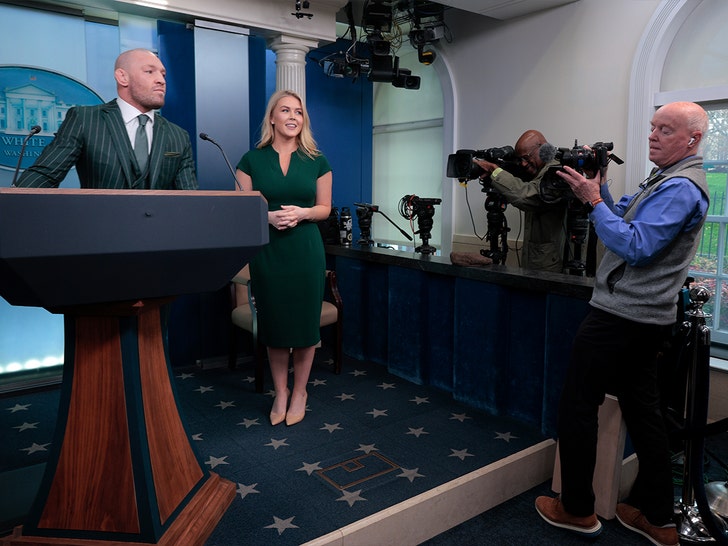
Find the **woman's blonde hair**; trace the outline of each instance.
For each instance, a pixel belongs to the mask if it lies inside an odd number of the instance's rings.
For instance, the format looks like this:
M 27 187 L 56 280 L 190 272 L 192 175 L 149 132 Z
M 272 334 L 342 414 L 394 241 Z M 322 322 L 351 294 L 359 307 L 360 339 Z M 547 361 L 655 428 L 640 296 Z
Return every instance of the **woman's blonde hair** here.
M 287 96 L 297 99 L 300 103 L 303 114 L 303 121 L 301 131 L 297 137 L 297 141 L 299 149 L 308 156 L 312 158 L 322 154 L 317 147 L 310 125 L 310 120 L 305 105 L 298 94 L 291 90 L 278 90 L 270 97 L 261 126 L 261 137 L 256 148 L 261 148 L 273 143 L 275 134 L 270 120 L 274 109 L 280 100 Z

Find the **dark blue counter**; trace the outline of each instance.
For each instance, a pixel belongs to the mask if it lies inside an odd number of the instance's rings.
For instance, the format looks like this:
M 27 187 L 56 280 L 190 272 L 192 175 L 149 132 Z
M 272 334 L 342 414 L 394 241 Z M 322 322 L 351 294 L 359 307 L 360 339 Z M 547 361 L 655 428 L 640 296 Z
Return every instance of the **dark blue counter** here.
M 545 434 L 554 435 L 558 399 L 571 345 L 576 329 L 586 313 L 594 279 L 504 266 L 466 267 L 451 265 L 449 258 L 373 248 L 326 246 L 330 268 L 335 268 L 344 304 L 344 352 L 351 356 L 384 364 L 391 373 L 415 383 L 431 385 L 452 393 L 455 399 L 492 413 L 511 416 L 540 428 Z

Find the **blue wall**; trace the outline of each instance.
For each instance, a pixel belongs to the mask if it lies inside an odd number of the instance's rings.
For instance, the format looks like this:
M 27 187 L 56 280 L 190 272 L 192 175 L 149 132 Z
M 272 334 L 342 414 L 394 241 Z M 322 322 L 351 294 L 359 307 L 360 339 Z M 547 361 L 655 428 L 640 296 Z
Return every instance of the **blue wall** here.
M 336 207 L 348 206 L 354 210 L 353 202 L 371 202 L 372 190 L 372 119 L 373 97 L 372 83 L 365 79 L 333 78 L 325 75 L 323 70 L 311 57 L 308 61 L 306 70 L 307 90 L 307 104 L 316 140 L 332 166 L 333 176 L 333 202 Z M 312 57 L 321 58 L 329 51 L 346 49 L 351 42 L 339 41 L 335 44 L 329 45 L 316 51 Z
M 112 67 L 125 36 L 125 19 L 120 17 L 119 26 L 87 22 L 78 17 L 31 9 L 0 5 L 0 46 L 0 64 L 27 64 L 60 71 L 75 77 L 98 90 L 105 101 L 115 97 Z M 334 205 L 340 208 L 361 201 L 371 201 L 371 170 L 372 84 L 365 79 L 353 80 L 327 77 L 312 59 L 307 66 L 307 101 L 315 138 L 332 165 L 334 177 L 333 194 Z M 174 365 L 184 366 L 192 364 L 197 360 L 226 354 L 229 313 L 226 288 L 217 292 L 182 296 L 173 303 L 170 321 L 170 356 Z M 197 133 L 212 129 L 196 127 L 196 109 L 206 97 L 196 97 L 194 65 L 195 44 L 194 35 L 184 24 L 165 21 L 156 21 L 157 43 L 135 45 L 157 49 L 168 70 L 168 92 L 163 115 L 188 130 L 194 148 L 199 147 Z M 0 324 L 3 332 L 0 364 L 62 354 L 62 320 L 42 310 L 13 308 L 2 301 L 0 305 Z M 262 37 L 250 36 L 248 49 L 249 105 L 248 119 L 241 123 L 241 130 L 248 131 L 250 147 L 259 139 L 258 131 L 268 98 L 275 88 L 275 57 Z M 0 172 L 0 186 L 9 186 L 13 172 Z M 77 187 L 77 179 L 72 171 L 63 187 Z M 32 41 L 14 39 L 15 34 L 35 36 Z M 9 47 L 11 43 L 25 43 L 23 48 Z M 221 72 L 219 85 L 227 83 Z M 54 30 L 38 32 L 38 28 L 46 27 Z M 240 157 L 230 158 L 234 166 Z

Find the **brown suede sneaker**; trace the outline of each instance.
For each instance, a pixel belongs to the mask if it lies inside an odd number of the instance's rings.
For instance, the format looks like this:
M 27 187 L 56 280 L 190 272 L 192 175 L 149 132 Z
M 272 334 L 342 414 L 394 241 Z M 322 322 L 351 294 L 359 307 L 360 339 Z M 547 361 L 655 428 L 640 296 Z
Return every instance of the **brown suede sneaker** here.
M 624 503 L 619 503 L 616 507 L 616 517 L 623 526 L 645 537 L 657 546 L 679 546 L 679 539 L 676 527 L 673 523 L 660 527 L 651 524 L 639 509 Z
M 594 537 L 600 534 L 603 526 L 595 514 L 585 517 L 580 517 L 571 515 L 564 509 L 559 497 L 554 498 L 545 496 L 538 496 L 535 502 L 536 509 L 540 516 L 548 523 L 554 526 L 572 531 L 584 536 L 590 537 Z

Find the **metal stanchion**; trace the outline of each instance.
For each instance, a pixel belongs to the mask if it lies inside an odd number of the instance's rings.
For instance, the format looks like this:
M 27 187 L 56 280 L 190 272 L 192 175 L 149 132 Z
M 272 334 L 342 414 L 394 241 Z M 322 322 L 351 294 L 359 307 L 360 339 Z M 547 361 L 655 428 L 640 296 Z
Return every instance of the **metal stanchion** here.
M 688 290 L 691 303 L 682 327 L 687 334 L 687 353 L 689 357 L 684 408 L 684 420 L 686 432 L 684 450 L 682 495 L 675 505 L 677 528 L 681 541 L 689 543 L 716 542 L 720 544 L 728 544 L 728 526 L 723 518 L 713 513 L 706 495 L 704 479 L 704 445 L 708 412 L 710 360 L 710 330 L 706 323 L 706 319 L 712 316 L 703 312 L 703 306 L 710 298 L 710 292 L 704 287 L 698 286 Z

